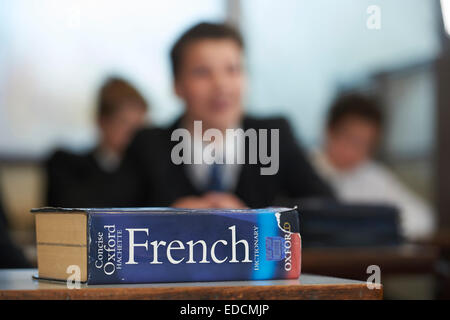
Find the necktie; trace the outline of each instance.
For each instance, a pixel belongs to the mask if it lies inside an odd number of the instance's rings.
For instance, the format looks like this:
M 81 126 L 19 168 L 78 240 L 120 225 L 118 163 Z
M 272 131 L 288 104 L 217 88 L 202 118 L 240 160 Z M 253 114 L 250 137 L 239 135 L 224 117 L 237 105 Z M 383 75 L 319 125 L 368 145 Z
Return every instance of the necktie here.
M 223 183 L 222 178 L 222 169 L 223 165 L 214 163 L 215 164 L 211 165 L 209 179 L 207 187 L 207 191 L 212 191 L 219 192 L 224 191 Z

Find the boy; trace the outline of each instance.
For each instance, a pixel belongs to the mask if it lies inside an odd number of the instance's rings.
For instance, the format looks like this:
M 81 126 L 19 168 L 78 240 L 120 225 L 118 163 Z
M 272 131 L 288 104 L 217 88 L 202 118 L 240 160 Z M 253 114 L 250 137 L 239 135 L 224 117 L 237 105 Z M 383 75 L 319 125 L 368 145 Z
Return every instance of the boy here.
M 332 197 L 332 193 L 328 186 L 316 175 L 296 141 L 287 122 L 281 118 L 260 120 L 245 116 L 242 102 L 246 87 L 246 77 L 243 58 L 243 41 L 241 35 L 232 27 L 222 24 L 201 23 L 186 31 L 177 41 L 171 50 L 171 61 L 174 80 L 174 88 L 177 95 L 184 103 L 184 113 L 173 125 L 165 129 L 148 129 L 140 132 L 133 141 L 128 153 L 129 164 L 140 174 L 139 205 L 169 206 L 191 208 L 227 208 L 260 207 L 272 205 L 278 197 Z M 261 161 L 257 164 L 251 162 L 250 158 L 255 155 L 256 146 L 244 139 L 238 140 L 227 138 L 226 133 L 229 129 L 246 131 L 251 129 L 258 133 L 265 130 L 269 133 L 264 137 L 259 136 L 259 155 L 261 155 L 261 143 L 266 141 L 270 146 L 272 160 L 279 160 L 273 174 L 261 174 Z M 201 159 L 208 147 L 203 136 L 211 129 L 215 132 L 217 147 L 214 156 L 214 163 L 201 162 L 176 164 L 172 156 L 179 142 L 174 137 L 180 128 L 188 133 L 190 141 L 182 152 L 183 159 Z M 230 150 L 243 150 L 248 157 L 244 163 L 236 163 Z M 279 129 L 279 140 L 271 133 Z M 224 164 L 216 159 L 225 159 Z M 216 137 L 226 136 L 223 140 Z
M 110 78 L 105 82 L 100 90 L 98 98 L 97 120 L 100 136 L 98 145 L 92 150 L 82 155 L 74 154 L 64 151 L 56 151 L 46 163 L 48 184 L 47 193 L 47 205 L 54 206 L 79 207 L 103 207 L 132 205 L 133 196 L 136 192 L 133 173 L 131 169 L 123 165 L 122 158 L 127 147 L 136 131 L 145 125 L 147 118 L 147 103 L 140 93 L 128 82 L 119 78 Z
M 345 201 L 368 202 L 385 202 L 399 207 L 401 224 L 404 236 L 411 239 L 427 236 L 434 230 L 433 216 L 429 206 L 419 199 L 408 190 L 385 168 L 372 160 L 372 158 L 383 129 L 383 116 L 378 105 L 370 98 L 356 94 L 340 96 L 329 109 L 325 143 L 322 151 L 318 151 L 313 154 L 313 163 L 318 171 L 332 186 L 340 199 Z

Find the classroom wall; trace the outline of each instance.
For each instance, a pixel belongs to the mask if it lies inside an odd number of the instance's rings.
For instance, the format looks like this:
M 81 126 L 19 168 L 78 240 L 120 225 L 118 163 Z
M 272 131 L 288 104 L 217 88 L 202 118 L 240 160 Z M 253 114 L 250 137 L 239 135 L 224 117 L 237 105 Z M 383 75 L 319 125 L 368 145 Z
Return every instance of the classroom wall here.
M 99 1 L 5 0 L 0 2 L 0 94 L 0 154 L 11 154 L 43 156 L 56 145 L 66 145 L 75 150 L 80 150 L 93 144 L 96 136 L 93 119 L 95 93 L 102 81 L 108 74 L 117 73 L 127 77 L 141 89 L 152 105 L 151 119 L 158 124 L 168 123 L 181 111 L 180 103 L 173 94 L 167 51 L 177 35 L 188 26 L 200 20 L 224 20 L 227 14 L 227 0 L 173 0 L 161 2 L 130 0 L 125 6 L 105 0 Z M 440 20 L 437 1 L 411 0 L 312 0 L 245 0 L 240 2 L 240 25 L 247 41 L 247 59 L 250 76 L 250 91 L 248 97 L 248 109 L 253 113 L 261 115 L 281 113 L 289 117 L 306 145 L 310 147 L 319 142 L 324 112 L 340 85 L 362 81 L 374 72 L 434 58 L 439 51 L 438 24 Z M 381 29 L 377 31 L 367 30 L 367 6 L 376 4 L 381 8 Z
M 45 0 L 0 0 L 0 157 L 11 154 L 15 157 L 43 157 L 56 146 L 66 146 L 74 150 L 82 150 L 94 144 L 97 135 L 94 119 L 94 110 L 96 103 L 96 94 L 103 81 L 110 75 L 119 75 L 129 80 L 140 89 L 151 104 L 151 116 L 156 123 L 163 123 L 172 120 L 180 111 L 179 101 L 173 94 L 169 60 L 169 48 L 182 31 L 200 20 L 224 20 L 226 11 L 224 0 L 173 0 L 161 1 L 131 0 L 124 2 L 103 0 L 89 1 L 67 0 L 63 1 Z

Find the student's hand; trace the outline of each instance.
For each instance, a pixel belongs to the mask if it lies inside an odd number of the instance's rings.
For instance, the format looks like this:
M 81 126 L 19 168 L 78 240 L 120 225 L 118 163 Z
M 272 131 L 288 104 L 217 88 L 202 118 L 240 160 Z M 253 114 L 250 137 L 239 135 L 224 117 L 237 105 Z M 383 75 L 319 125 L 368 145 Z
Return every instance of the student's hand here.
M 201 196 L 189 196 L 180 198 L 170 206 L 176 208 L 203 209 L 215 208 L 224 209 L 241 209 L 248 208 L 239 198 L 232 194 L 229 193 L 211 192 Z
M 234 195 L 230 193 L 211 192 L 206 194 L 203 198 L 204 198 L 210 203 L 211 203 L 213 208 L 230 209 L 241 209 L 248 208 L 239 198 Z
M 174 202 L 171 206 L 175 208 L 200 209 L 202 209 L 213 208 L 213 204 L 210 200 L 205 197 L 190 196 L 186 196 L 186 197 L 179 198 L 178 200 Z

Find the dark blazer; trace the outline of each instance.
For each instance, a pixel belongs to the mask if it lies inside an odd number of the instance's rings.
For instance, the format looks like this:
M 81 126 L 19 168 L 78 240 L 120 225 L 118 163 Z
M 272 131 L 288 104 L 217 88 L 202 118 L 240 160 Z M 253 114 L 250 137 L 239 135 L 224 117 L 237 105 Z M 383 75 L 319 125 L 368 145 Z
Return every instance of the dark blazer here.
M 74 154 L 66 151 L 58 150 L 46 161 L 45 166 L 47 178 L 47 195 L 46 204 L 50 206 L 73 207 L 121 207 L 134 205 L 136 181 L 133 170 L 127 167 L 122 163 L 118 169 L 112 172 L 104 171 L 98 164 L 94 156 L 94 150 L 83 155 Z
M 8 229 L 7 223 L 6 216 L 4 212 L 2 204 L 0 198 L 0 268 L 28 268 L 32 265 L 28 262 L 23 253 L 16 245 L 12 240 L 9 234 Z
M 333 198 L 333 194 L 330 188 L 317 175 L 308 161 L 301 147 L 297 142 L 287 121 L 282 118 L 260 119 L 245 117 L 243 121 L 243 129 L 280 129 L 279 171 L 276 175 L 260 175 L 260 165 L 246 164 L 242 165 L 236 189 L 232 192 L 250 207 L 263 207 L 273 205 L 278 197 L 286 198 L 319 197 Z M 135 170 L 139 186 L 135 189 L 140 190 L 135 200 L 137 205 L 144 206 L 168 206 L 181 197 L 192 195 L 201 195 L 202 191 L 197 189 L 187 176 L 185 165 L 175 165 L 171 160 L 171 150 L 179 141 L 171 141 L 171 134 L 173 130 L 180 127 L 180 118 L 170 128 L 162 129 L 158 128 L 144 129 L 137 134 L 127 152 L 126 160 L 129 166 Z

